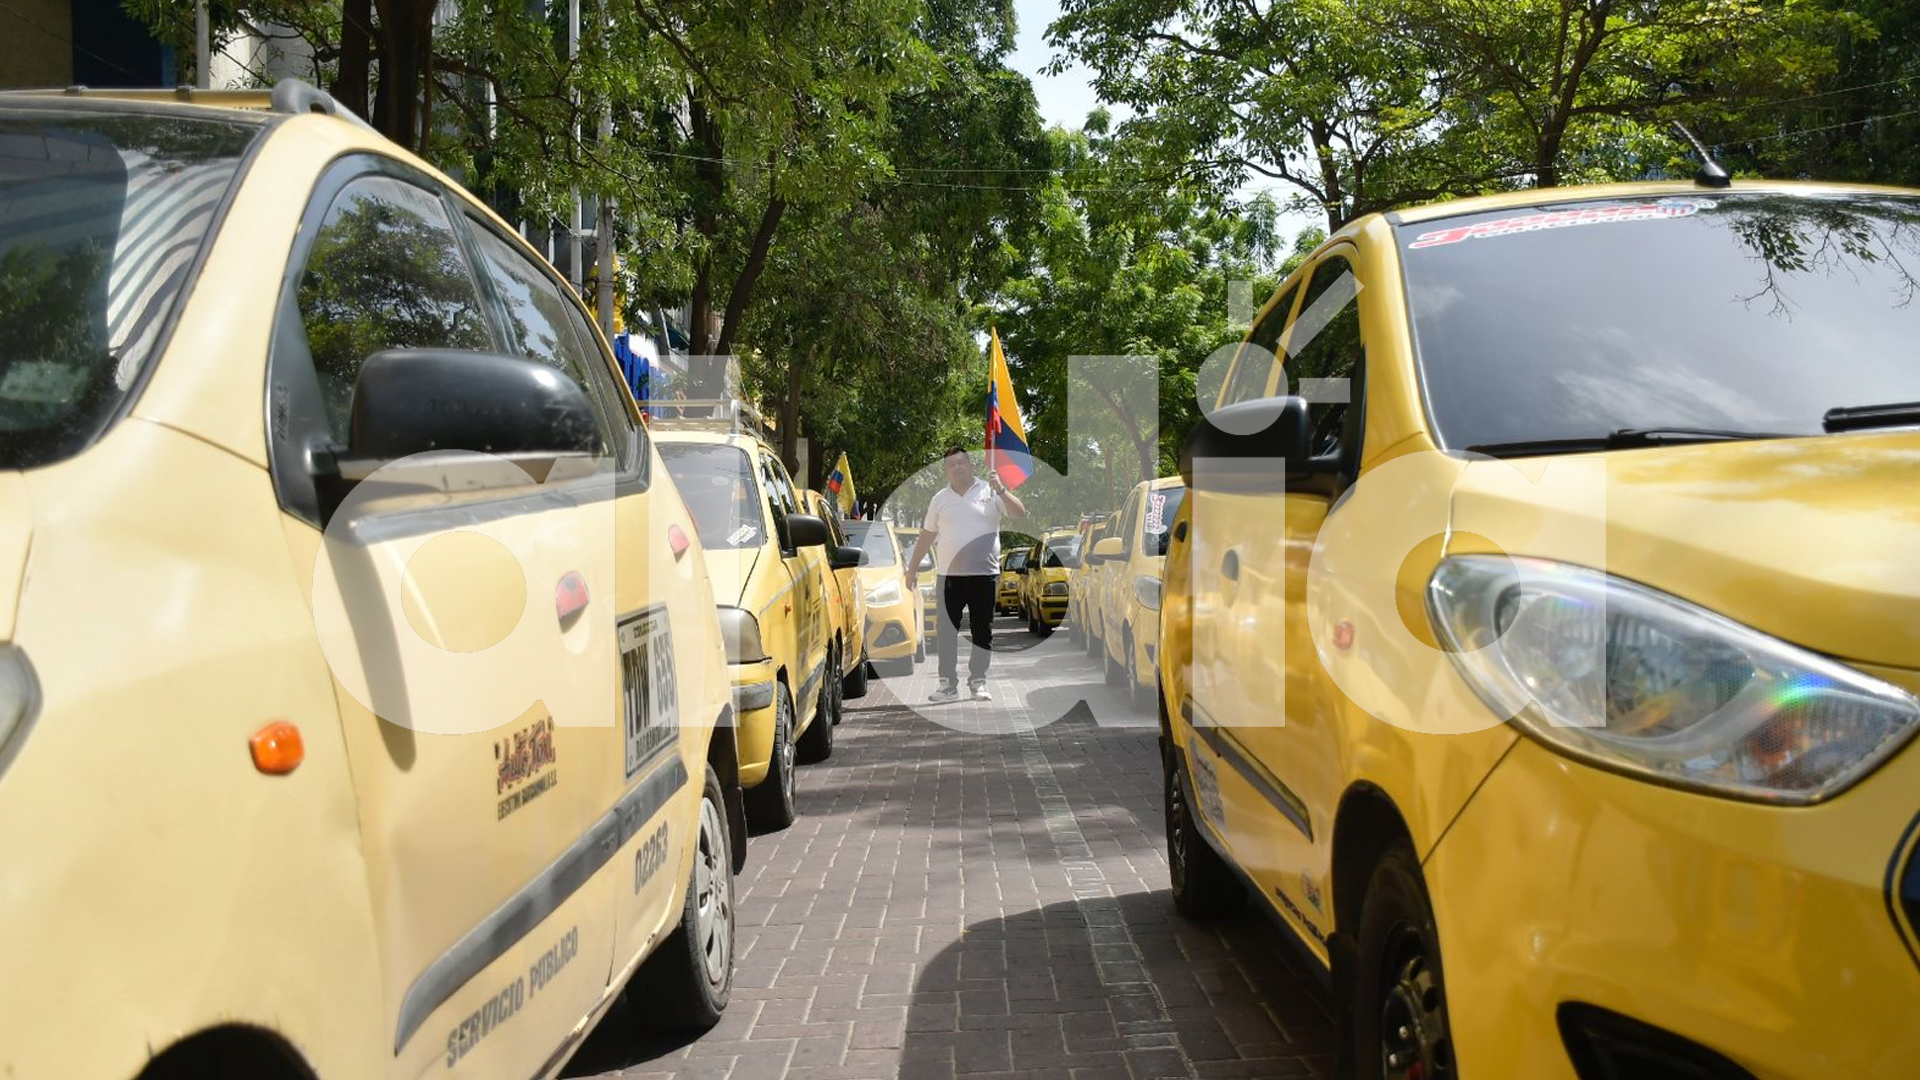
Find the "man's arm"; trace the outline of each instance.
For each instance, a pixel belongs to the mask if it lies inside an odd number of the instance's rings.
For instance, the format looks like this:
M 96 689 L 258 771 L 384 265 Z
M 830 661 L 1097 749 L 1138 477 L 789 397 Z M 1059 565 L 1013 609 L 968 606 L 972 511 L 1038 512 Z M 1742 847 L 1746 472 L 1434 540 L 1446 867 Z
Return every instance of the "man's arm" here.
M 932 545 L 937 534 L 923 527 L 918 535 L 913 551 L 907 561 L 906 576 L 909 588 L 916 589 L 920 562 Z
M 1008 517 L 1017 522 L 1026 520 L 1029 514 L 1024 504 L 1000 479 L 997 475 L 990 473 L 989 478 L 990 487 L 1000 499 Z

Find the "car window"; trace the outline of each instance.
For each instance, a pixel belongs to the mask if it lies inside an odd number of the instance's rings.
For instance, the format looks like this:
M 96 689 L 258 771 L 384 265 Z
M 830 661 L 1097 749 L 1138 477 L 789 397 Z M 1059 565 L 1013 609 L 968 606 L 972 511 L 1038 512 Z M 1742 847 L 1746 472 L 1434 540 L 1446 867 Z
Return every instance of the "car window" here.
M 1920 401 L 1920 199 L 1892 194 L 1832 195 L 1703 192 L 1675 198 L 1565 202 L 1399 225 L 1410 320 L 1429 414 L 1444 446 L 1459 448 L 1601 438 L 1621 429 L 1704 429 L 1819 435 L 1830 408 Z
M 760 452 L 759 457 L 761 473 L 765 486 L 767 504 L 772 515 L 778 535 L 778 542 L 785 551 L 793 548 L 788 535 L 787 518 L 791 515 L 800 512 L 793 488 L 784 470 L 770 453 Z
M 602 447 L 613 445 L 604 381 L 595 378 L 588 365 L 597 361 L 590 338 L 584 344 L 568 316 L 569 303 L 555 281 L 482 223 L 472 222 L 469 229 L 507 317 L 505 347 L 514 354 L 540 361 L 565 373 L 597 407 Z
M 1137 492 L 1130 496 L 1116 530 L 1109 535 L 1117 535 L 1121 541 L 1121 552 L 1123 556 L 1131 555 L 1134 545 L 1135 526 L 1141 501 L 1140 494 Z
M 1140 538 L 1147 556 L 1164 556 L 1167 552 L 1173 522 L 1185 498 L 1186 488 L 1181 484 L 1146 492 L 1140 526 Z
M 1230 405 L 1259 399 L 1268 395 L 1275 359 L 1279 354 L 1278 341 L 1298 288 L 1297 284 L 1285 292 L 1251 331 L 1245 346 L 1241 349 L 1227 380 L 1221 403 Z
M 105 429 L 156 355 L 197 258 L 247 150 L 261 130 L 259 124 L 167 117 L 31 111 L 8 107 L 0 144 L 0 380 L 0 469 L 22 469 L 57 461 L 79 451 Z
M 1071 568 L 1077 564 L 1080 537 L 1076 536 L 1046 542 L 1045 566 L 1054 567 Z
M 298 303 L 332 439 L 345 444 L 354 385 L 365 359 L 373 353 L 393 348 L 422 347 L 485 350 L 495 347 L 466 258 L 440 198 L 413 184 L 383 176 L 369 176 L 348 183 L 329 208 L 314 239 L 298 290 Z
M 693 518 L 704 549 L 752 549 L 764 542 L 764 525 L 759 492 L 751 462 L 745 450 L 725 444 L 660 442 L 657 447 L 668 472 Z
M 885 527 L 876 523 L 855 521 L 846 523 L 848 542 L 862 549 L 866 555 L 866 566 L 892 566 L 897 564 L 899 558 L 890 531 Z
M 1357 403 L 1357 380 L 1362 351 L 1358 280 L 1348 259 L 1334 254 L 1316 264 L 1301 303 L 1300 312 L 1288 330 L 1286 345 L 1289 357 L 1284 367 L 1297 392 L 1308 398 L 1313 452 L 1322 455 L 1340 449 L 1349 407 L 1348 403 L 1325 400 L 1331 396 L 1350 396 Z M 1347 380 L 1345 393 L 1337 393 L 1330 380 Z M 1319 380 L 1311 386 L 1304 380 Z
M 580 304 L 570 302 L 563 304 L 561 313 L 574 330 L 574 337 L 580 344 L 587 378 L 602 389 L 616 446 L 620 449 L 622 466 L 629 464 L 630 458 L 643 459 L 642 449 L 644 441 L 637 423 L 627 411 L 626 401 L 630 394 L 610 362 L 611 350 Z

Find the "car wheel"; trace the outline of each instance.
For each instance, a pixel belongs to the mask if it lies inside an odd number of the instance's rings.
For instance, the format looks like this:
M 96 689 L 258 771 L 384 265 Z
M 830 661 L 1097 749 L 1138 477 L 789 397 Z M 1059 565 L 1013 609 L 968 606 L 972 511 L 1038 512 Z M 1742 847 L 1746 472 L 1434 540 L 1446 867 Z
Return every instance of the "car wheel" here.
M 1189 918 L 1202 918 L 1236 911 L 1244 902 L 1244 887 L 1232 869 L 1199 832 L 1200 824 L 1195 820 L 1188 792 L 1186 775 L 1176 751 L 1170 746 L 1164 756 L 1164 793 L 1169 872 L 1176 911 Z
M 1421 1077 L 1425 1080 L 1456 1080 L 1436 924 L 1417 860 L 1410 846 L 1400 843 L 1389 849 L 1376 865 L 1364 896 L 1359 928 L 1357 968 L 1351 1016 L 1349 1054 L 1362 1080 L 1396 1080 L 1403 1077 Z
M 1114 659 L 1103 641 L 1101 645 L 1100 654 L 1104 680 L 1108 686 L 1119 688 L 1126 677 L 1125 670 L 1119 662 Z
M 634 1009 L 651 1028 L 682 1031 L 705 1030 L 715 1026 L 727 1006 L 732 987 L 735 929 L 732 851 L 723 795 L 718 775 L 710 765 L 705 768 L 705 784 L 696 827 L 694 862 L 679 926 L 633 976 L 625 990 Z
M 851 673 L 846 675 L 842 684 L 842 697 L 848 699 L 860 699 L 868 693 L 868 682 L 869 662 L 862 658 Z
M 796 818 L 795 789 L 795 748 L 792 733 L 794 714 L 790 691 L 781 683 L 779 690 L 773 746 L 767 774 L 760 784 L 744 792 L 749 819 L 756 830 L 764 832 L 786 829 Z
M 830 757 L 833 749 L 834 727 L 840 722 L 841 706 L 841 688 L 839 678 L 823 678 L 815 719 L 800 736 L 797 756 L 801 762 L 810 764 L 824 761 Z M 828 670 L 833 670 L 838 658 L 830 652 Z
M 916 646 L 913 662 L 917 664 L 925 661 L 926 655 L 924 637 Z
M 1124 640 L 1125 657 L 1125 675 L 1129 701 L 1134 708 L 1144 710 L 1152 705 L 1152 701 L 1148 694 L 1148 688 L 1143 686 L 1139 676 L 1137 656 L 1135 644 L 1129 634 Z

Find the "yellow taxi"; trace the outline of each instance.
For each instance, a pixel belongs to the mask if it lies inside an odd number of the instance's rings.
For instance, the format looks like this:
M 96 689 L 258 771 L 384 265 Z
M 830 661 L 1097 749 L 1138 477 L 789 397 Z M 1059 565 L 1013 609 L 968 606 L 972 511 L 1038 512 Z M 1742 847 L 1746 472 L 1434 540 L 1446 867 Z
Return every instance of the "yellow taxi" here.
M 1920 785 L 1920 499 L 1920 192 L 1808 184 L 1703 181 L 1530 191 L 1363 217 L 1342 228 L 1285 281 L 1258 318 L 1182 458 L 1190 489 L 1167 556 L 1161 629 L 1169 858 L 1177 907 L 1200 914 L 1252 897 L 1289 929 L 1337 993 L 1347 1060 L 1365 1077 L 1802 1079 L 1911 1076 L 1919 1059 Z
M 844 522 L 850 543 L 862 551 L 859 579 L 867 614 L 866 640 L 869 657 L 876 673 L 883 676 L 912 674 L 915 663 L 926 657 L 920 593 L 907 587 L 902 557 L 893 532 L 880 522 L 857 520 Z
M 0 925 L 7 927 L 0 1075 L 157 1080 L 229 1074 L 269 1080 L 555 1075 L 624 988 L 636 1017 L 675 1026 L 711 1026 L 731 994 L 734 871 L 745 850 L 723 649 L 698 544 L 600 335 L 554 270 L 483 204 L 304 85 L 288 80 L 269 94 L 0 94 L 4 377 L 0 377 L 0 556 L 8 570 L 0 623 Z
M 1102 645 L 1101 662 L 1107 683 L 1121 687 L 1133 700 L 1150 701 L 1155 687 L 1162 572 L 1172 525 L 1187 492 L 1183 481 L 1177 476 L 1141 482 L 1132 490 L 1117 517 L 1116 533 L 1097 542 L 1088 557 L 1104 568 L 1097 609 L 1092 613 Z
M 937 579 L 933 551 L 923 555 L 918 567 L 920 600 L 922 615 L 922 647 L 917 657 L 924 660 L 924 642 L 936 634 L 939 606 L 934 590 Z M 916 528 L 895 528 L 893 532 L 899 551 L 908 555 L 915 548 L 920 530 Z
M 1067 623 L 1071 639 L 1083 647 L 1088 656 L 1096 656 L 1095 639 L 1091 630 L 1092 602 L 1092 591 L 1096 581 L 1095 574 L 1099 568 L 1089 556 L 1093 546 L 1106 535 L 1108 513 L 1084 520 L 1078 528 L 1080 557 L 1076 565 L 1069 569 L 1068 582 L 1069 587 Z
M 1027 563 L 1028 571 L 1022 580 L 1020 599 L 1021 614 L 1027 618 L 1029 632 L 1043 636 L 1050 634 L 1066 617 L 1069 600 L 1069 574 L 1078 561 L 1079 533 L 1070 527 L 1046 530 L 1028 551 Z
M 833 501 L 820 491 L 808 490 L 802 494 L 808 512 L 821 518 L 829 532 L 828 552 L 832 572 L 828 577 L 829 608 L 832 613 L 833 648 L 839 659 L 838 677 L 842 680 L 842 696 L 846 699 L 862 698 L 867 692 L 868 656 L 866 650 L 866 632 L 867 616 L 865 594 L 858 579 L 861 549 L 851 545 Z
M 696 525 L 702 543 L 726 648 L 738 726 L 736 734 L 748 819 L 757 830 L 785 829 L 795 819 L 796 765 L 829 758 L 842 703 L 841 661 L 835 641 L 829 581 L 838 567 L 857 564 L 857 553 L 834 549 L 826 521 L 804 511 L 804 499 L 768 442 L 732 420 L 655 420 L 652 429 L 658 451 Z
M 1027 567 L 1028 550 L 1027 546 L 1009 546 L 1017 542 L 1002 534 L 1003 554 L 995 601 L 996 614 L 1010 614 L 1020 611 L 1020 595 L 1021 583 Z

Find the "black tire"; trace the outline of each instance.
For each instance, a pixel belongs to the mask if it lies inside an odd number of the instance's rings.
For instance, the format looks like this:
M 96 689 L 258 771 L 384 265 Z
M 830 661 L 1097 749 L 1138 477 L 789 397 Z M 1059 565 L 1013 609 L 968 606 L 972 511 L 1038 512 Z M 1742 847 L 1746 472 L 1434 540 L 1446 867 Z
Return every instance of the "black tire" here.
M 796 818 L 795 787 L 796 780 L 794 767 L 796 754 L 792 733 L 794 715 L 791 694 L 783 683 L 778 688 L 776 723 L 772 752 L 767 775 L 758 785 L 745 791 L 744 796 L 749 821 L 756 832 L 781 831 L 790 826 Z
M 1176 910 L 1184 917 L 1198 919 L 1231 913 L 1242 908 L 1246 891 L 1240 879 L 1200 831 L 1203 826 L 1194 819 L 1186 774 L 1176 750 L 1169 747 L 1164 757 L 1164 803 L 1170 877 Z
M 732 984 L 735 930 L 732 858 L 724 799 L 718 775 L 709 764 L 705 771 L 705 781 L 695 838 L 694 862 L 679 926 L 642 965 L 624 989 L 632 1009 L 652 1029 L 677 1031 L 704 1031 L 716 1025 L 729 1002 Z
M 842 697 L 846 699 L 860 699 L 868 693 L 869 669 L 869 662 L 863 658 L 850 673 L 846 674 L 842 682 Z
M 1435 921 L 1417 858 L 1404 841 L 1388 849 L 1376 864 L 1362 902 L 1347 1051 L 1358 1080 L 1383 1080 L 1421 1074 L 1428 1080 L 1457 1080 L 1448 1023 L 1444 976 Z
M 841 720 L 841 679 L 829 677 L 823 679 L 814 719 L 801 735 L 797 747 L 798 761 L 809 765 L 830 759 L 833 750 L 834 728 Z M 828 662 L 830 672 L 837 663 L 837 656 L 830 652 Z
M 1102 666 L 1104 681 L 1108 686 L 1118 688 L 1122 687 L 1122 680 L 1126 678 L 1125 669 L 1114 659 L 1103 640 L 1099 654 Z M 1126 697 L 1131 698 L 1130 690 Z
M 912 663 L 917 664 L 925 661 L 926 657 L 926 647 L 923 633 L 921 641 L 917 643 Z

